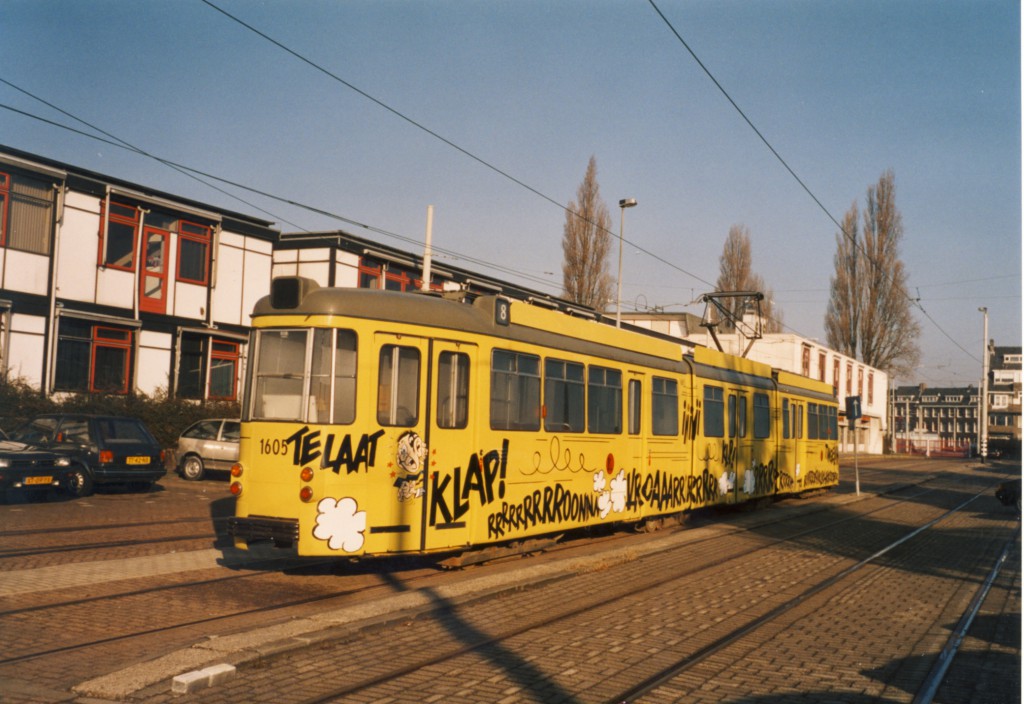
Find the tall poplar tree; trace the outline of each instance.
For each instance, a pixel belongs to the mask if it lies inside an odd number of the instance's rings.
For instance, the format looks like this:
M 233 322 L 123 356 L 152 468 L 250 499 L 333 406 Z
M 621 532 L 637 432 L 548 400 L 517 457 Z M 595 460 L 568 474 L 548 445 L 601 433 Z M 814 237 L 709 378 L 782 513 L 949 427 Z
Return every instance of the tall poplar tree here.
M 832 280 L 830 300 L 825 322 L 828 343 L 833 348 L 890 374 L 910 373 L 921 356 L 916 342 L 921 328 L 911 313 L 911 300 L 907 291 L 907 273 L 899 253 L 903 233 L 902 217 L 895 203 L 895 178 L 892 170 L 887 170 L 876 184 L 868 188 L 866 204 L 862 214 L 862 226 L 858 232 L 856 203 L 844 217 L 843 232 L 837 233 L 837 248 L 834 260 L 836 270 Z
M 563 280 L 564 296 L 574 302 L 603 311 L 612 299 L 613 292 L 612 279 L 607 270 L 611 246 L 610 228 L 611 221 L 608 209 L 601 198 L 597 177 L 596 159 L 592 156 L 589 161 L 584 179 L 578 188 L 575 201 L 568 203 L 562 239 L 563 257 Z
M 767 333 L 778 332 L 782 330 L 781 311 L 774 306 L 772 291 L 766 288 L 763 278 L 752 271 L 752 257 L 749 230 L 746 226 L 738 224 L 731 226 L 720 259 L 720 273 L 716 283 L 716 291 L 722 292 L 745 291 L 754 291 L 764 293 L 764 298 L 761 302 L 761 312 L 763 324 L 763 331 Z M 744 311 L 739 308 L 745 303 L 740 299 L 726 299 L 722 302 L 737 320 L 742 320 Z

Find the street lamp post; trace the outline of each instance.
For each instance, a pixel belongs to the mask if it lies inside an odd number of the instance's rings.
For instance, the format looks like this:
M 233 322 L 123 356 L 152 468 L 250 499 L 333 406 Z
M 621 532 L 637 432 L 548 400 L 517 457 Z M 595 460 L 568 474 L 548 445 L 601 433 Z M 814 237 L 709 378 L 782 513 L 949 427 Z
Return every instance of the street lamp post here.
M 626 198 L 619 201 L 620 213 L 619 253 L 618 266 L 618 274 L 616 308 L 616 326 L 621 327 L 622 278 L 623 246 L 624 209 L 637 206 L 636 198 Z

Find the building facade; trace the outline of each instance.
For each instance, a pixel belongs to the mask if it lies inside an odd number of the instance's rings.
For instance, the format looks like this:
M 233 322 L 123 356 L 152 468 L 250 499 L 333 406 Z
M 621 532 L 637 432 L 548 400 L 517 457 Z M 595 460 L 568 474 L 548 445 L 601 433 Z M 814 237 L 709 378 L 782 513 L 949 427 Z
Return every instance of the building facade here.
M 152 395 L 162 390 L 181 398 L 237 400 L 250 313 L 257 299 L 269 290 L 273 247 L 279 233 L 268 222 L 174 196 L 5 147 L 0 147 L 0 370 L 10 379 L 21 379 L 51 395 L 73 392 L 126 394 L 140 392 Z
M 930 388 L 923 384 L 918 386 L 902 386 L 893 390 L 892 407 L 894 448 L 900 452 L 935 455 L 973 456 L 978 453 L 981 440 L 981 389 L 972 385 L 966 387 Z M 985 454 L 989 456 L 1020 456 L 1022 426 L 1021 413 L 1021 347 L 1001 347 L 990 343 L 987 348 L 989 358 L 987 444 Z

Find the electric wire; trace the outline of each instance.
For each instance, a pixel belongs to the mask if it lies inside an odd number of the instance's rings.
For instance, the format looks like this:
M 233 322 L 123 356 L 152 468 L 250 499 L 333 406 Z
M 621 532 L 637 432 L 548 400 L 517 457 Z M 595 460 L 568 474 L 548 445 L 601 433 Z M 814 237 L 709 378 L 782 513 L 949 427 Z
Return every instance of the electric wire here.
M 279 216 L 264 209 L 198 177 L 195 171 L 186 169 L 169 161 L 153 155 L 126 141 L 30 92 L 1 77 L 0 82 L 21 93 L 82 124 L 114 141 L 109 143 L 150 158 L 210 188 L 264 213 L 300 229 L 301 227 L 285 220 Z M 11 108 L 6 108 L 25 115 L 29 113 Z M 71 130 L 87 136 L 92 136 L 87 133 L 77 130 Z M 51 121 L 46 121 L 52 124 L 58 124 Z
M 887 271 L 866 252 L 862 244 L 848 232 L 773 146 L 740 107 L 689 45 L 653 0 L 648 0 L 649 4 L 676 38 L 715 86 L 776 159 L 793 178 L 825 215 L 838 227 L 840 232 L 862 253 L 868 262 L 888 279 L 890 284 L 895 286 L 897 282 Z M 965 348 L 940 326 L 924 308 L 918 299 L 912 298 L 904 285 L 900 288 L 910 304 L 915 307 L 949 340 L 957 347 L 971 358 L 981 364 L 981 360 Z
M 359 228 L 415 245 L 422 244 L 417 239 L 386 230 L 330 211 L 277 195 L 148 153 L 125 142 L 118 141 L 112 136 L 108 139 L 60 123 L 5 104 L 0 104 L 1 108 L 64 130 L 122 149 L 148 157 L 188 175 L 194 174 L 240 189 Z M 507 274 L 514 275 L 537 284 L 552 286 L 558 285 L 550 279 L 467 255 L 435 245 L 433 251 L 445 257 L 463 261 Z M 314 233 L 284 219 L 280 219 L 310 235 L 328 239 L 334 235 L 327 233 Z M 224 190 L 197 179 L 222 193 L 248 204 L 248 202 Z M 40 99 L 45 104 L 77 120 L 76 116 Z M 5 83 L 31 96 L 32 95 L 0 77 L 0 82 Z M 278 216 L 254 205 L 259 210 L 274 217 Z
M 416 128 L 424 132 L 488 169 L 548 202 L 561 210 L 574 216 L 612 236 L 617 237 L 615 233 L 588 220 L 553 198 L 458 144 L 410 117 L 279 41 L 221 8 L 209 0 L 199 0 L 209 7 L 314 69 L 351 90 Z M 628 239 L 623 238 L 623 242 L 671 268 L 713 288 L 714 284 Z

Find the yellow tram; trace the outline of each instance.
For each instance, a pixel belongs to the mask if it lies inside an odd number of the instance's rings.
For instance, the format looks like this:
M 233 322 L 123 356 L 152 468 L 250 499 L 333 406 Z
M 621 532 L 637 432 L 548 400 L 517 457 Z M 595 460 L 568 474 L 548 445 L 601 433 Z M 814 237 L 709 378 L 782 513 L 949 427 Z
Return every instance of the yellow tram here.
M 310 556 L 441 552 L 525 539 L 608 522 L 634 522 L 708 506 L 834 486 L 838 482 L 837 405 L 831 386 L 755 362 L 700 348 L 685 356 L 680 344 L 498 296 L 482 296 L 470 302 L 433 295 L 362 289 L 321 288 L 307 278 L 282 277 L 255 307 L 244 399 L 240 459 L 232 471 L 231 490 L 238 502 L 230 528 L 238 547 L 265 540 Z

